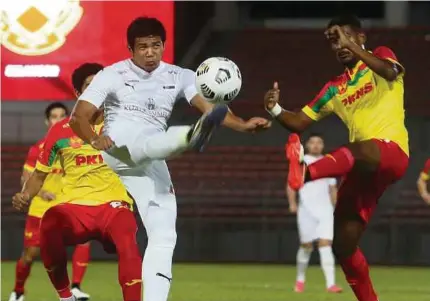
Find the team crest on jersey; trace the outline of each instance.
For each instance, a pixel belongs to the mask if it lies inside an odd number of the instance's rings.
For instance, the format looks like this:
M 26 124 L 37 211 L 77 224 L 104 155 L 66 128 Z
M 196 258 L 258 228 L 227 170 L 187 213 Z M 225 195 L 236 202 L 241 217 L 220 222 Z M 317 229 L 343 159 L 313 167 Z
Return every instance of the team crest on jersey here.
M 78 0 L 33 1 L 20 1 L 2 1 L 0 28 L 1 43 L 4 47 L 17 54 L 29 56 L 43 55 L 55 51 L 65 43 L 67 34 L 76 27 L 82 17 L 83 11 Z
M 69 139 L 69 141 L 70 147 L 75 148 L 73 149 L 79 148 L 84 144 L 83 140 L 76 136 L 74 136 Z
M 338 94 L 340 94 L 341 95 L 345 93 L 347 89 L 347 82 L 345 81 L 340 82 L 337 86 L 338 92 Z
M 148 97 L 148 100 L 146 104 L 147 109 L 150 110 L 155 110 L 156 106 L 155 101 L 154 99 L 150 97 L 149 99 Z

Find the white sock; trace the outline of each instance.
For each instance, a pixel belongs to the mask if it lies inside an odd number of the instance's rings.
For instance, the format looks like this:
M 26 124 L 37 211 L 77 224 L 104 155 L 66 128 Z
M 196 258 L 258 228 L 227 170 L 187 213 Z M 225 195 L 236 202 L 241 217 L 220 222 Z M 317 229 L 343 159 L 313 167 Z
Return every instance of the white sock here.
M 335 284 L 335 261 L 331 246 L 325 246 L 319 248 L 320 262 L 325 278 L 326 282 L 326 287 L 328 288 Z
M 310 258 L 312 253 L 312 249 L 310 248 L 306 248 L 300 247 L 298 250 L 296 258 L 297 264 L 297 276 L 296 281 L 303 282 L 305 282 L 305 276 L 306 270 L 308 266 Z
M 171 126 L 166 132 L 162 132 L 148 136 L 148 134 L 144 131 L 135 142 L 133 147 L 130 151 L 131 159 L 138 165 L 147 160 L 163 160 L 171 158 L 185 151 L 188 147 L 187 136 L 192 126 Z
M 172 277 L 172 259 L 176 242 L 176 231 L 175 227 L 176 219 L 176 207 L 173 211 L 172 209 L 160 206 L 151 206 L 150 204 L 146 217 L 143 218 L 148 237 L 148 244 L 144 255 L 142 269 L 144 292 L 144 301 L 167 301 L 169 293 Z M 164 200 L 157 196 L 156 202 L 165 204 L 169 200 Z M 169 201 L 174 201 L 174 196 L 166 194 L 165 198 L 173 198 Z

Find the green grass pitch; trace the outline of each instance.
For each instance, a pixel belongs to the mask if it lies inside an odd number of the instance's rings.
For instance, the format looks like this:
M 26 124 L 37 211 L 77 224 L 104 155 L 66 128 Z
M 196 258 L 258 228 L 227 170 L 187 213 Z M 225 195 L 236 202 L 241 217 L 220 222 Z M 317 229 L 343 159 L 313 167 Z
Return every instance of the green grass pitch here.
M 215 264 L 208 265 L 198 264 L 175 264 L 174 269 L 174 276 L 169 301 L 351 301 L 355 300 L 338 267 L 337 274 L 338 283 L 345 289 L 344 293 L 336 295 L 325 293 L 323 275 L 318 265 L 310 267 L 307 275 L 306 292 L 302 294 L 297 294 L 292 291 L 295 277 L 295 267 L 278 265 L 237 265 Z M 430 301 L 430 268 L 403 268 L 375 267 L 370 270 L 381 301 L 406 301 L 411 300 Z M 91 300 L 98 301 L 122 300 L 117 278 L 117 265 L 113 262 L 92 262 L 89 267 L 82 288 L 92 296 Z M 58 300 L 45 272 L 40 262 L 36 262 L 27 285 L 26 301 L 39 301 Z M 2 262 L 1 273 L 1 300 L 7 300 L 14 281 L 14 262 Z

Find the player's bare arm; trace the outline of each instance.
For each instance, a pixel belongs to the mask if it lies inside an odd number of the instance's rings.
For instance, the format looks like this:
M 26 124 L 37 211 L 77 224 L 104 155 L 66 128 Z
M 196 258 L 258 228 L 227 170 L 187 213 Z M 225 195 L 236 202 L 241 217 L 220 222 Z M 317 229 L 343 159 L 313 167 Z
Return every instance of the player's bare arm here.
M 233 114 L 230 110 L 223 123 L 223 125 L 237 131 L 242 132 L 252 132 L 269 128 L 272 124 L 268 120 L 263 118 L 257 117 L 252 118 L 246 121 L 239 117 Z M 205 113 L 209 112 L 214 106 L 199 95 L 195 95 L 191 101 L 191 104 L 199 110 L 200 112 Z
M 350 50 L 354 54 L 357 59 L 362 61 L 371 69 L 376 73 L 385 79 L 389 81 L 394 81 L 401 72 L 403 72 L 403 67 L 388 60 L 380 58 L 363 48 L 352 40 L 350 36 L 340 27 L 340 26 L 336 25 L 329 28 L 325 33 L 327 39 L 333 43 L 334 47 L 340 50 L 345 48 Z M 364 40 L 364 35 L 362 37 Z
M 275 82 L 272 89 L 265 93 L 264 101 L 265 109 L 283 126 L 291 132 L 300 133 L 307 129 L 314 121 L 304 113 L 301 111 L 297 113 L 285 110 L 279 105 L 280 93 L 279 87 L 277 82 Z
M 297 211 L 297 192 L 294 190 L 287 184 L 286 187 L 286 193 L 289 204 L 289 211 L 292 213 L 296 213 Z
M 420 195 L 426 203 L 430 205 L 430 193 L 429 193 L 427 185 L 428 181 L 427 175 L 423 173 L 421 173 L 417 181 L 417 185 L 418 191 Z
M 70 118 L 69 124 L 73 131 L 82 139 L 86 142 L 92 145 L 95 149 L 102 150 L 107 150 L 113 146 L 114 144 L 110 137 L 102 135 L 97 135 L 92 126 L 92 122 L 96 119 L 99 113 L 98 108 L 91 103 L 85 100 L 77 101 Z
M 330 199 L 333 205 L 336 205 L 337 199 L 337 197 L 338 189 L 336 185 L 330 185 L 329 188 Z
M 26 210 L 29 205 L 29 201 L 33 198 L 39 193 L 48 174 L 36 169 L 31 175 L 29 179 L 25 183 L 21 192 L 15 194 L 13 198 L 13 204 L 14 208 L 20 211 Z

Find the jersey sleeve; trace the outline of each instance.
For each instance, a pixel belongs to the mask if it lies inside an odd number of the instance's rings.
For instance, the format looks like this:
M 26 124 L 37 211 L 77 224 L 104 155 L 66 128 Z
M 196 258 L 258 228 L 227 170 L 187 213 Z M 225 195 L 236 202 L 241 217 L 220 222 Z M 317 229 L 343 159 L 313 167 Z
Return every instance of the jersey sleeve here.
M 307 116 L 316 121 L 317 121 L 329 115 L 333 112 L 333 106 L 331 101 L 337 93 L 337 89 L 331 82 L 327 82 L 324 86 L 313 100 L 309 104 L 305 106 L 302 110 Z
M 121 77 L 114 71 L 110 69 L 104 69 L 96 74 L 90 84 L 80 96 L 78 102 L 83 100 L 88 102 L 99 108 L 101 107 L 103 103 L 109 95 L 115 92 L 115 87 L 118 87 L 118 83 L 121 83 Z
M 52 166 L 56 159 L 58 155 L 59 149 L 57 146 L 58 137 L 57 133 L 58 125 L 60 124 L 57 124 L 48 131 L 42 151 L 39 153 L 38 160 L 36 165 L 36 169 L 41 171 L 47 173 L 51 172 Z
M 420 176 L 422 180 L 428 181 L 430 178 L 430 160 L 429 158 L 426 162 L 424 167 L 422 171 L 421 172 Z
M 26 160 L 24 164 L 23 169 L 29 172 L 33 172 L 36 167 L 36 164 L 38 159 L 39 153 L 39 149 L 38 145 L 35 145 L 31 146 L 28 152 Z
M 189 69 L 184 69 L 181 75 L 180 82 L 180 95 L 181 97 L 185 97 L 190 104 L 191 101 L 196 94 L 197 96 L 197 90 L 195 84 L 195 72 Z
M 403 66 L 398 60 L 394 52 L 389 48 L 384 46 L 379 46 L 381 47 L 377 47 L 374 51 L 373 54 L 379 58 L 390 61 L 391 62 L 396 66 L 400 68 L 400 73 L 404 73 L 405 69 Z

